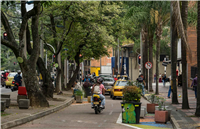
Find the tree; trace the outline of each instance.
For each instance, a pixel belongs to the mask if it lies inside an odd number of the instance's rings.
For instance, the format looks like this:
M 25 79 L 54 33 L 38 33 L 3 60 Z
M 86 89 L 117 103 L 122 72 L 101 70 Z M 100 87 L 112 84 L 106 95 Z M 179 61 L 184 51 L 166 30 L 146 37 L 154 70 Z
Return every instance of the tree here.
M 37 80 L 36 69 L 36 64 L 39 54 L 39 40 L 38 27 L 39 17 L 41 6 L 41 2 L 35 1 L 34 2 L 34 8 L 24 14 L 20 25 L 19 36 L 19 44 L 17 44 L 16 40 L 13 34 L 13 32 L 9 24 L 9 22 L 3 11 L 1 9 L 1 21 L 8 35 L 8 40 L 1 39 L 1 43 L 11 49 L 14 53 L 18 61 L 23 74 L 23 80 L 24 80 L 30 101 L 31 106 L 38 107 L 47 107 L 50 105 L 49 104 L 42 92 L 38 82 Z M 27 25 L 27 23 L 30 18 L 32 20 L 31 31 L 32 29 L 33 49 L 34 52 L 32 52 L 29 58 L 26 58 L 24 51 L 24 43 L 25 43 L 24 39 L 24 35 Z
M 186 57 L 187 59 L 186 53 L 187 55 L 186 47 L 184 41 L 185 40 L 181 40 L 181 51 L 182 57 L 181 55 L 182 61 L 181 60 L 182 64 L 182 101 L 183 99 L 182 105 L 182 109 L 189 109 L 188 97 L 187 88 L 187 61 Z M 182 1 L 181 15 L 182 19 L 185 32 L 185 36 L 187 37 L 187 24 L 188 8 L 188 1 Z
M 200 40 L 200 1 L 198 1 L 198 11 L 197 26 L 197 59 L 198 73 L 198 79 L 200 75 L 200 50 L 199 52 L 200 46 L 200 42 L 199 44 Z M 200 94 L 199 96 L 200 92 L 200 81 L 198 81 L 197 88 L 197 100 L 196 109 L 195 116 L 200 116 Z

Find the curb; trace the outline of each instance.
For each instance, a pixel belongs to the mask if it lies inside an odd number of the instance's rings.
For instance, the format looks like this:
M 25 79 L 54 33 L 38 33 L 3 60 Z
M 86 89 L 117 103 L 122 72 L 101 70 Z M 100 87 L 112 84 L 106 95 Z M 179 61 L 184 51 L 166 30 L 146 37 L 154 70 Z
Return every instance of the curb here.
M 173 129 L 181 129 L 179 124 L 178 124 L 176 120 L 173 116 L 173 115 L 170 116 L 171 120 L 170 121 L 173 127 Z
M 31 121 L 42 117 L 50 114 L 60 110 L 70 105 L 75 101 L 74 98 L 69 98 L 71 99 L 67 100 L 62 104 L 55 107 L 56 108 L 48 109 L 48 110 L 37 113 L 23 118 L 17 119 L 16 120 L 7 122 L 1 125 L 1 129 L 5 129 L 17 126 L 23 124 L 24 124 Z

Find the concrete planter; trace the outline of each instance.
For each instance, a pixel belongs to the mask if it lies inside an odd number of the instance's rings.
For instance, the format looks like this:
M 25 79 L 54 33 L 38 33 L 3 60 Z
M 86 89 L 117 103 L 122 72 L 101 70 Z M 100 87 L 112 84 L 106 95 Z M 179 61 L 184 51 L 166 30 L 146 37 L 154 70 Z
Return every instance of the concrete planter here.
M 25 95 L 18 95 L 17 98 L 17 103 L 19 103 L 19 99 L 27 99 L 27 96 Z
M 155 106 L 158 106 L 158 104 L 153 104 L 155 103 L 151 104 L 153 103 L 148 103 L 147 106 L 147 112 L 150 113 L 155 113 Z
M 30 100 L 28 99 L 19 99 L 19 105 L 18 103 L 19 109 L 28 109 L 30 105 Z
M 166 124 L 168 120 L 168 111 L 162 111 L 156 110 L 155 113 L 155 122 L 158 123 L 165 123 Z
M 1 112 L 4 112 L 6 108 L 6 101 L 1 101 Z
M 170 110 L 169 106 L 165 106 L 166 111 L 168 111 L 168 121 L 170 121 L 171 109 Z M 159 106 L 155 106 L 155 110 L 159 110 Z M 161 110 L 164 110 L 164 106 L 162 106 Z
M 5 94 L 1 94 L 1 98 L 9 98 L 10 100 L 10 95 Z
M 10 104 L 10 98 L 1 98 L 1 101 L 5 101 L 6 103 L 6 108 L 9 108 Z
M 83 101 L 82 97 L 83 98 L 84 97 L 80 96 L 76 96 L 76 103 L 82 103 Z

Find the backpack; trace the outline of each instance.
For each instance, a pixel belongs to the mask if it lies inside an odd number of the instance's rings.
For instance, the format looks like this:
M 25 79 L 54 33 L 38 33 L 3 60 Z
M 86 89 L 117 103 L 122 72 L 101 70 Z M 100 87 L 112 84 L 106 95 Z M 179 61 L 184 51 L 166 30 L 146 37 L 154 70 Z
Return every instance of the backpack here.
M 87 82 L 84 82 L 83 87 L 86 88 L 92 85 L 91 84 L 89 81 L 85 81 Z
M 101 90 L 100 92 L 100 87 L 101 86 L 97 85 L 93 87 L 95 88 L 94 89 L 93 93 L 100 94 Z

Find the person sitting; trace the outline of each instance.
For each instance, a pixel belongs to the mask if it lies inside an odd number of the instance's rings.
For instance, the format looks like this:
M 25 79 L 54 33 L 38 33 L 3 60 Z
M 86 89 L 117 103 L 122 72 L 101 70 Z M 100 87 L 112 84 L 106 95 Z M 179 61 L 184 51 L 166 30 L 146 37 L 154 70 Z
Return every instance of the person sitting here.
M 105 95 L 104 97 L 105 93 L 105 88 L 103 84 L 102 85 L 103 80 L 104 79 L 100 78 L 98 79 L 97 80 L 97 84 L 94 84 L 91 91 L 92 91 L 91 103 L 92 107 L 93 108 L 94 108 L 93 105 L 93 94 L 98 94 L 99 95 L 101 100 L 101 104 L 100 107 L 104 109 L 105 107 Z
M 74 97 L 77 90 L 78 92 L 78 90 L 82 91 L 82 87 L 78 84 L 78 81 L 75 81 L 74 84 L 71 89 L 72 89 L 73 96 L 71 97 Z

